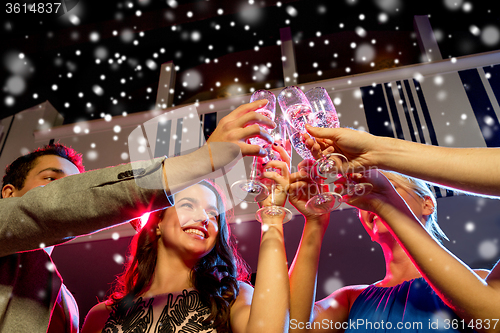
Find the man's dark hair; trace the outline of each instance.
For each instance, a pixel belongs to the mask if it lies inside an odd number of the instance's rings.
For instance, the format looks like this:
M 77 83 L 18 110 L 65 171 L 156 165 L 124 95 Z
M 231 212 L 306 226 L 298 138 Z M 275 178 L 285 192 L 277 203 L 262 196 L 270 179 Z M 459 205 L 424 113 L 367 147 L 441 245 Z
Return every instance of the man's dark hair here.
M 65 146 L 59 143 L 51 144 L 45 146 L 25 155 L 21 156 L 6 167 L 2 188 L 6 185 L 9 184 L 13 185 L 16 189 L 20 190 L 24 187 L 27 174 L 35 167 L 37 158 L 46 155 L 55 155 L 66 159 L 75 165 L 81 173 L 84 171 L 84 167 L 82 163 L 82 155 L 78 153 L 73 149 Z

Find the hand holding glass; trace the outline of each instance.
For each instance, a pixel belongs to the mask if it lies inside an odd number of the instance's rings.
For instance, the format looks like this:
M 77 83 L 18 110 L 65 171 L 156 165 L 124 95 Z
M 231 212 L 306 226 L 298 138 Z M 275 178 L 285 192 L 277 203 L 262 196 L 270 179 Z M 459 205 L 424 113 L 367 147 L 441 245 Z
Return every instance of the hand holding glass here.
M 299 155 L 305 159 L 314 159 L 304 143 L 300 134 L 306 134 L 305 125 L 308 124 L 315 125 L 315 120 L 312 108 L 306 96 L 301 89 L 295 86 L 289 86 L 282 90 L 278 96 L 278 102 L 281 108 L 284 113 L 289 124 L 289 130 L 292 144 Z M 329 192 L 321 192 L 321 186 L 317 185 L 317 189 L 319 194 L 310 199 L 306 204 L 306 208 L 316 213 L 321 214 L 335 209 L 340 205 L 339 201 L 340 197 L 337 193 Z
M 314 126 L 322 128 L 339 128 L 340 124 L 336 110 L 333 103 L 330 98 L 328 92 L 323 87 L 316 87 L 307 91 L 305 94 L 312 107 L 312 113 L 314 117 Z M 342 171 L 342 166 L 346 166 L 348 162 L 347 158 L 344 155 L 336 153 L 333 153 L 324 155 L 316 161 L 315 165 L 311 171 L 311 175 L 313 179 L 321 178 L 321 182 L 331 183 L 340 178 Z
M 270 161 L 282 161 L 287 163 L 287 168 L 289 168 L 291 163 L 291 145 L 287 137 L 286 122 L 282 117 L 276 121 L 276 128 L 270 132 L 274 139 L 274 150 L 272 145 L 268 144 L 265 148 L 268 152 L 268 157 Z M 262 223 L 265 218 L 268 217 L 283 216 L 282 224 L 290 221 L 293 216 L 292 212 L 288 209 L 284 207 L 276 205 L 275 196 L 277 189 L 277 185 L 275 181 L 272 181 L 270 197 L 271 195 L 271 205 L 260 208 L 256 213 L 257 220 Z M 281 174 L 283 176 L 288 177 L 289 171 L 284 169 Z M 271 169 L 270 171 L 280 172 L 280 169 Z M 287 157 L 282 155 L 287 154 Z M 280 155 L 280 149 L 282 152 Z
M 305 93 L 311 105 L 315 119 L 315 127 L 328 128 L 339 128 L 340 124 L 336 110 L 332 101 L 326 89 L 320 87 L 316 87 L 309 90 Z M 332 153 L 323 156 L 318 159 L 311 170 L 311 178 L 321 183 L 331 183 L 346 175 L 348 167 L 348 160 L 344 155 L 336 153 Z M 372 188 L 371 184 L 367 183 L 363 183 L 355 184 L 351 182 L 345 182 L 342 195 L 353 193 L 368 193 Z
M 262 182 L 257 179 L 257 170 L 256 166 L 259 159 L 256 155 L 253 160 L 252 167 L 249 179 L 243 179 L 232 184 L 231 189 L 232 193 L 239 199 L 249 202 L 259 202 L 264 200 L 269 196 L 269 192 L 266 186 Z M 276 98 L 272 92 L 265 90 L 258 90 L 253 93 L 250 99 L 250 103 L 259 100 L 267 100 L 268 102 L 265 106 L 255 111 L 269 118 L 274 121 L 275 114 Z M 252 138 L 248 140 L 250 144 L 255 144 L 263 147 L 269 143 L 259 138 Z

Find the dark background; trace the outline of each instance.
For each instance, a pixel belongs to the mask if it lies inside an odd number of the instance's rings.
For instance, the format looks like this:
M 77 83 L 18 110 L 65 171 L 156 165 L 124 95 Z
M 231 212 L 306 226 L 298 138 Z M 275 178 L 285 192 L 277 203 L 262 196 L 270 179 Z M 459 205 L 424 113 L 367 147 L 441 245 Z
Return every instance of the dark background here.
M 177 69 L 174 104 L 178 105 L 239 94 L 248 94 L 254 89 L 284 87 L 280 55 L 280 28 L 290 27 L 294 42 L 299 82 L 309 82 L 418 63 L 423 61 L 413 28 L 413 16 L 429 15 L 443 58 L 456 57 L 498 49 L 499 13 L 490 1 L 439 0 L 435 1 L 359 0 L 320 1 L 316 0 L 246 1 L 199 0 L 195 1 L 126 0 L 122 1 L 66 0 L 70 12 L 60 16 L 28 13 L 8 14 L 2 9 L 0 36 L 2 44 L 0 73 L 4 86 L 1 94 L 0 119 L 47 100 L 65 117 L 65 123 L 100 118 L 107 114 L 118 115 L 152 109 L 155 101 L 160 65 L 172 60 Z M 372 62 L 356 59 L 356 53 L 363 44 L 371 45 L 376 52 Z M 355 33 L 363 28 L 367 35 Z
M 431 1 L 362 0 L 204 1 L 127 0 L 123 1 L 65 0 L 69 12 L 62 15 L 38 14 L 6 14 L 3 6 L 0 19 L 1 65 L 0 120 L 47 100 L 63 115 L 65 124 L 152 109 L 155 101 L 160 65 L 171 60 L 178 69 L 173 103 L 178 105 L 248 93 L 261 88 L 284 87 L 279 41 L 281 28 L 290 27 L 293 37 L 299 83 L 314 81 L 421 63 L 422 58 L 413 27 L 413 16 L 428 14 L 443 58 L 465 56 L 498 49 L 499 11 L 494 1 L 435 0 Z M 368 238 L 353 209 L 334 212 L 323 244 L 318 283 L 317 299 L 322 298 L 343 285 L 371 283 L 383 278 L 385 270 L 381 248 Z M 444 245 L 473 268 L 490 268 L 498 257 L 499 201 L 475 197 L 461 196 L 439 199 L 439 222 L 451 240 Z M 66 285 L 75 295 L 80 307 L 82 324 L 86 312 L 107 294 L 116 274 L 123 270 L 119 258 L 126 258 L 130 236 L 118 239 L 66 244 L 55 249 L 53 257 Z M 252 222 L 231 225 L 241 253 L 255 272 L 260 236 L 260 224 Z M 291 263 L 300 238 L 304 219 L 296 217 L 285 226 L 287 256 Z M 363 44 L 371 45 L 376 54 L 371 62 L 361 61 L 355 56 Z M 366 35 L 357 33 L 360 26 L 366 31 Z M 380 14 L 386 15 L 387 21 L 380 20 Z

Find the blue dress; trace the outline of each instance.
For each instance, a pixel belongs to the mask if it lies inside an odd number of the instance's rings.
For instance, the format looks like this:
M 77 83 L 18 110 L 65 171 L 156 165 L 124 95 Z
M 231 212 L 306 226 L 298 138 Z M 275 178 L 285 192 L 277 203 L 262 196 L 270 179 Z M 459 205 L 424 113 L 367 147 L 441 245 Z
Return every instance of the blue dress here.
M 438 331 L 457 332 L 476 332 L 468 327 L 469 323 L 457 316 L 437 295 L 423 278 L 417 278 L 392 287 L 378 287 L 370 284 L 356 299 L 350 311 L 345 332 L 430 332 L 434 333 Z

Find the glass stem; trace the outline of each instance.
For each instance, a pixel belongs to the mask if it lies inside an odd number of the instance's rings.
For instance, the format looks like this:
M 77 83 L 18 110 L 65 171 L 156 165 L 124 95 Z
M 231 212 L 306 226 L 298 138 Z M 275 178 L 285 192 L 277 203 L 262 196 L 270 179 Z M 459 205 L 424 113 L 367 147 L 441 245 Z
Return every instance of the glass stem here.
M 347 191 L 348 195 L 352 195 L 356 194 L 356 189 L 355 184 L 348 184 L 347 189 Z
M 317 195 L 319 200 L 323 203 L 324 201 L 322 194 L 323 192 L 321 191 L 318 183 L 314 182 L 318 193 Z
M 275 192 L 276 184 L 274 181 L 271 186 L 271 205 L 274 206 L 275 206 Z
M 256 178 L 257 168 L 256 169 L 257 163 L 257 156 L 254 156 L 253 161 L 252 167 L 250 175 L 250 180 L 252 181 Z

